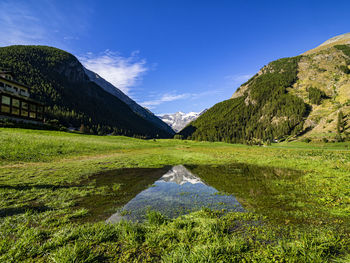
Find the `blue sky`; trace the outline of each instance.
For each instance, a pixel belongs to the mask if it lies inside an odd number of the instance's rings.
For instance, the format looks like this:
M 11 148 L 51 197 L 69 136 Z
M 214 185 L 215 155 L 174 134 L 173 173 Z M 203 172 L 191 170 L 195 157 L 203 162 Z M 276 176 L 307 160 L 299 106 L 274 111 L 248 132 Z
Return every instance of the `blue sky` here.
M 350 31 L 350 1 L 288 1 L 180 0 L 137 0 L 93 1 L 89 0 L 73 1 L 27 0 L 21 1 L 0 0 L 0 46 L 19 44 L 33 44 L 54 46 L 72 53 L 79 58 L 86 67 L 95 71 L 122 90 L 139 103 L 149 108 L 156 114 L 180 111 L 200 111 L 230 97 L 239 85 L 244 82 L 266 64 L 278 58 L 297 55 L 320 44 L 331 37 Z

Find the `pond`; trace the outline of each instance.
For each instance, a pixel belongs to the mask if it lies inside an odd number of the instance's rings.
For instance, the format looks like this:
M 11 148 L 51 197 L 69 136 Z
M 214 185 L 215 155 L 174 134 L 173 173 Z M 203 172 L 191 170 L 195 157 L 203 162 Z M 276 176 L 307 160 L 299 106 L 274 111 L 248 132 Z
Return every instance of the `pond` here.
M 107 222 L 117 222 L 122 219 L 135 220 L 143 220 L 148 210 L 159 211 L 164 215 L 171 218 L 205 208 L 216 210 L 237 211 L 242 211 L 244 210 L 234 196 L 219 193 L 218 190 L 206 184 L 198 177 L 193 174 L 181 164 L 173 167 L 165 174 L 155 182 L 152 186 L 136 195 L 134 198 L 124 205 L 122 209 L 108 218 Z
M 97 189 L 101 189 L 101 194 L 90 195 L 82 198 L 77 205 L 89 209 L 89 216 L 83 220 L 94 221 L 105 220 L 112 223 L 124 219 L 143 222 L 148 210 L 158 211 L 170 218 L 205 208 L 216 210 L 243 212 L 252 209 L 258 209 L 278 211 L 282 209 L 286 211 L 293 208 L 287 198 L 282 202 L 274 196 L 274 179 L 292 181 L 298 177 L 299 173 L 292 170 L 264 167 L 242 164 L 232 164 L 228 165 L 179 165 L 171 167 L 155 168 L 141 168 L 119 169 L 98 174 L 91 177 L 84 183 L 91 184 Z

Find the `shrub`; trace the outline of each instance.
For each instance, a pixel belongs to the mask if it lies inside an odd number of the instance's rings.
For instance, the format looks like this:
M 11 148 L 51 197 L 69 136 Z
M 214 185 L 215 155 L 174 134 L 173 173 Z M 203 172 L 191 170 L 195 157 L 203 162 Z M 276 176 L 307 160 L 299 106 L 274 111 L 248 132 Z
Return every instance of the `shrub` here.
M 175 134 L 174 137 L 174 139 L 178 139 L 182 140 L 183 138 L 184 137 L 180 134 Z
M 343 131 L 344 133 L 345 128 L 345 124 L 344 119 L 343 121 L 344 116 L 342 111 L 340 111 L 338 112 L 337 125 L 337 132 L 339 136 Z
M 303 141 L 302 142 L 308 143 L 312 141 L 311 140 L 310 138 L 305 138 L 301 140 Z
M 322 99 L 326 98 L 326 94 L 322 91 L 316 88 L 312 87 L 310 87 L 309 89 L 308 87 L 309 97 L 310 103 L 318 105 L 322 102 Z
M 348 66 L 344 65 L 340 65 L 339 68 L 344 74 L 350 74 L 350 68 L 349 70 Z
M 342 51 L 346 56 L 350 57 L 350 47 L 346 45 L 335 45 L 334 47 L 337 49 Z
M 336 142 L 344 142 L 344 138 L 339 134 L 337 134 L 336 139 L 335 138 Z

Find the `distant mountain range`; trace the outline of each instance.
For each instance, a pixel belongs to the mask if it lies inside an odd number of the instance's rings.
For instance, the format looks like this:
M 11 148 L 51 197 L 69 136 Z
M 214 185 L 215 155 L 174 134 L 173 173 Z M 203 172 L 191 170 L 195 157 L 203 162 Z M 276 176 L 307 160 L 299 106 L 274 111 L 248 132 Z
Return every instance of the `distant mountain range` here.
M 207 110 L 203 110 L 202 112 L 191 112 L 187 113 L 179 112 L 172 114 L 167 114 L 159 115 L 160 119 L 167 124 L 176 132 L 178 132 L 182 130 L 186 125 L 195 120 L 202 114 Z
M 197 140 L 224 141 L 234 143 L 252 143 L 264 141 L 304 139 L 337 141 L 350 138 L 350 33 L 329 39 L 319 46 L 298 56 L 276 60 L 263 67 L 258 73 L 238 88 L 231 98 L 215 105 L 183 129 L 180 133 L 184 138 Z
M 84 68 L 77 58 L 67 52 L 56 48 L 44 46 L 18 46 L 0 47 L 0 67 L 12 71 L 18 81 L 31 87 L 31 96 L 45 104 L 46 108 L 45 116 L 46 120 L 55 120 L 66 127 L 75 127 L 87 133 L 102 135 L 112 133 L 116 135 L 124 135 L 145 138 L 171 138 L 174 133 L 168 125 L 163 122 L 153 114 L 140 106 L 115 87 L 100 77 L 95 73 Z

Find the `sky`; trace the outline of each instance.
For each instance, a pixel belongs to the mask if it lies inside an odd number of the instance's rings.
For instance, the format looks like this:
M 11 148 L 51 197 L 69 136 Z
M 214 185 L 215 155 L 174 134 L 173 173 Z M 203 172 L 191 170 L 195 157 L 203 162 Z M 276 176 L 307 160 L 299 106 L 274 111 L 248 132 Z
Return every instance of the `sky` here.
M 116 0 L 112 1 L 74 0 L 0 0 L 0 46 L 20 44 L 53 46 L 68 51 L 77 57 L 85 67 L 96 72 L 121 90 L 141 105 L 148 108 L 156 114 L 183 112 L 198 112 L 210 107 L 219 102 L 230 98 L 237 88 L 268 63 L 279 58 L 298 55 L 337 35 L 350 32 L 350 1 L 308 0 L 279 1 L 199 0 Z

